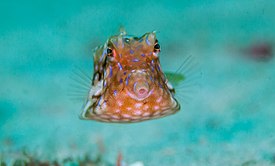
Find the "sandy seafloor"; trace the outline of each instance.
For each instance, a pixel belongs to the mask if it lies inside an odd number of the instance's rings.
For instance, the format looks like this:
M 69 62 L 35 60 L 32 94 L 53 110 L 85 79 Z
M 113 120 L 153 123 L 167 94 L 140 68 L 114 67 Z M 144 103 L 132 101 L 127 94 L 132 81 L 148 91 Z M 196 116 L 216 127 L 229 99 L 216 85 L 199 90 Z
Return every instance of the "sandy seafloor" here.
M 261 62 L 242 56 L 240 50 L 254 43 L 261 42 L 270 42 L 274 47 L 275 37 L 275 1 L 246 0 L 242 1 L 235 0 L 231 1 L 147 1 L 143 0 L 139 1 L 52 1 L 28 1 L 22 2 L 0 1 L 0 112 L 0 158 L 11 164 L 14 159 L 18 157 L 23 149 L 43 160 L 61 159 L 70 156 L 80 156 L 85 153 L 94 154 L 98 153 L 98 142 L 104 146 L 104 160 L 114 164 L 120 151 L 123 156 L 123 160 L 129 164 L 139 160 L 147 166 L 215 165 L 219 166 L 236 165 L 275 165 L 275 63 L 273 59 Z M 69 100 L 68 93 L 72 81 L 69 77 L 76 65 L 87 72 L 92 72 L 91 48 L 105 42 L 109 36 L 116 34 L 122 24 L 130 34 L 140 36 L 149 31 L 158 30 L 157 36 L 162 48 L 161 59 L 163 69 L 174 72 L 186 56 L 192 55 L 198 63 L 196 79 L 192 91 L 182 91 L 184 97 L 187 93 L 191 98 L 182 103 L 182 109 L 178 114 L 161 119 L 133 124 L 109 124 L 90 121 L 83 121 L 78 118 L 82 105 L 82 101 Z

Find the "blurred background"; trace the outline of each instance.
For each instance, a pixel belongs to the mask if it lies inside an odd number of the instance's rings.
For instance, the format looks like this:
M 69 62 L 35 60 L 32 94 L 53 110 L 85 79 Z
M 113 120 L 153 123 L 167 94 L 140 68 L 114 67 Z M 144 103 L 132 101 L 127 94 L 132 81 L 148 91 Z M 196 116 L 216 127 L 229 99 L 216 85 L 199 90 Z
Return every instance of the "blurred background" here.
M 207 1 L 203 0 L 189 1 L 107 1 L 96 0 L 66 1 L 33 1 L 29 0 L 21 1 L 0 1 L 0 141 L 0 161 L 13 165 L 17 159 L 25 160 L 26 156 L 34 156 L 37 160 L 45 162 L 53 161 L 74 163 L 77 158 L 82 160 L 87 155 L 94 161 L 100 154 L 101 158 L 98 165 L 115 165 L 121 153 L 124 163 L 130 164 L 138 161 L 146 166 L 163 165 L 246 165 L 275 165 L 275 159 L 275 86 L 274 48 L 275 44 L 275 1 L 268 0 L 218 1 Z M 124 26 L 129 34 L 140 36 L 155 29 L 162 48 L 161 63 L 164 70 L 175 71 L 181 64 L 186 56 L 193 56 L 198 67 L 192 74 L 198 75 L 193 81 L 192 91 L 181 91 L 179 95 L 192 97 L 182 103 L 182 110 L 175 115 L 156 120 L 133 124 L 112 124 L 79 120 L 83 101 L 71 100 L 68 94 L 72 80 L 70 76 L 76 66 L 91 75 L 93 69 L 92 48 L 104 43 L 110 36 L 117 34 L 121 26 Z

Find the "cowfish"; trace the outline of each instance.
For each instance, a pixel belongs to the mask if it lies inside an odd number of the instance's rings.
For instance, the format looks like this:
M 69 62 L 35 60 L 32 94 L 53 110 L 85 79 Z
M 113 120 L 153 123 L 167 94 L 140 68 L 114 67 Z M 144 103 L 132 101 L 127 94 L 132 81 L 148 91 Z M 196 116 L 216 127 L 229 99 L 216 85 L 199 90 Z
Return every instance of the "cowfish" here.
M 119 123 L 128 123 L 139 122 L 163 117 L 174 114 L 180 110 L 180 105 L 178 101 L 175 97 L 175 90 L 162 70 L 159 59 L 160 49 L 160 45 L 156 37 L 156 32 L 149 32 L 139 37 L 126 34 L 125 30 L 122 30 L 119 34 L 109 38 L 104 45 L 99 46 L 95 48 L 93 56 L 94 64 L 94 71 L 91 79 L 92 81 L 88 96 L 84 104 L 81 116 L 82 119 L 89 120 L 94 120 L 102 122 Z

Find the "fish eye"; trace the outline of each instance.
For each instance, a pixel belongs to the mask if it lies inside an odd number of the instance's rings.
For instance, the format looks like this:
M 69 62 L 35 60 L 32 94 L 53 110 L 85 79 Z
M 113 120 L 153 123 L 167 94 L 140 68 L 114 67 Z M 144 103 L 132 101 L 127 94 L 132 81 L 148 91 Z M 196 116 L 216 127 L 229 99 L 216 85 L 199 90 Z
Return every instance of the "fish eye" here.
M 113 57 L 113 52 L 111 48 L 107 48 L 107 55 Z
M 154 46 L 154 52 L 160 52 L 160 46 L 157 42 Z
M 160 45 L 158 43 L 156 44 L 155 44 L 154 48 L 155 50 L 159 50 L 160 49 Z
M 128 43 L 130 42 L 130 39 L 129 38 L 125 38 L 125 42 Z

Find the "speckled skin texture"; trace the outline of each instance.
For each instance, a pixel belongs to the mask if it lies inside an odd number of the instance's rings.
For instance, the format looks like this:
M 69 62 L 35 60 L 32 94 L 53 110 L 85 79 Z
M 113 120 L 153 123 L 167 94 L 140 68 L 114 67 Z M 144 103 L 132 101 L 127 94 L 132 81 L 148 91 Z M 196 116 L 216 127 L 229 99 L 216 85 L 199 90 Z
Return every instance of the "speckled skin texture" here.
M 105 44 L 95 49 L 94 58 L 94 73 L 92 85 L 82 116 L 84 119 L 88 119 L 106 122 L 128 123 L 133 122 L 138 122 L 162 117 L 179 111 L 180 105 L 174 97 L 174 92 L 173 88 L 167 86 L 168 81 L 161 69 L 158 56 L 160 48 L 154 32 L 144 34 L 142 37 L 127 36 L 125 32 L 121 32 L 119 35 L 110 37 Z

